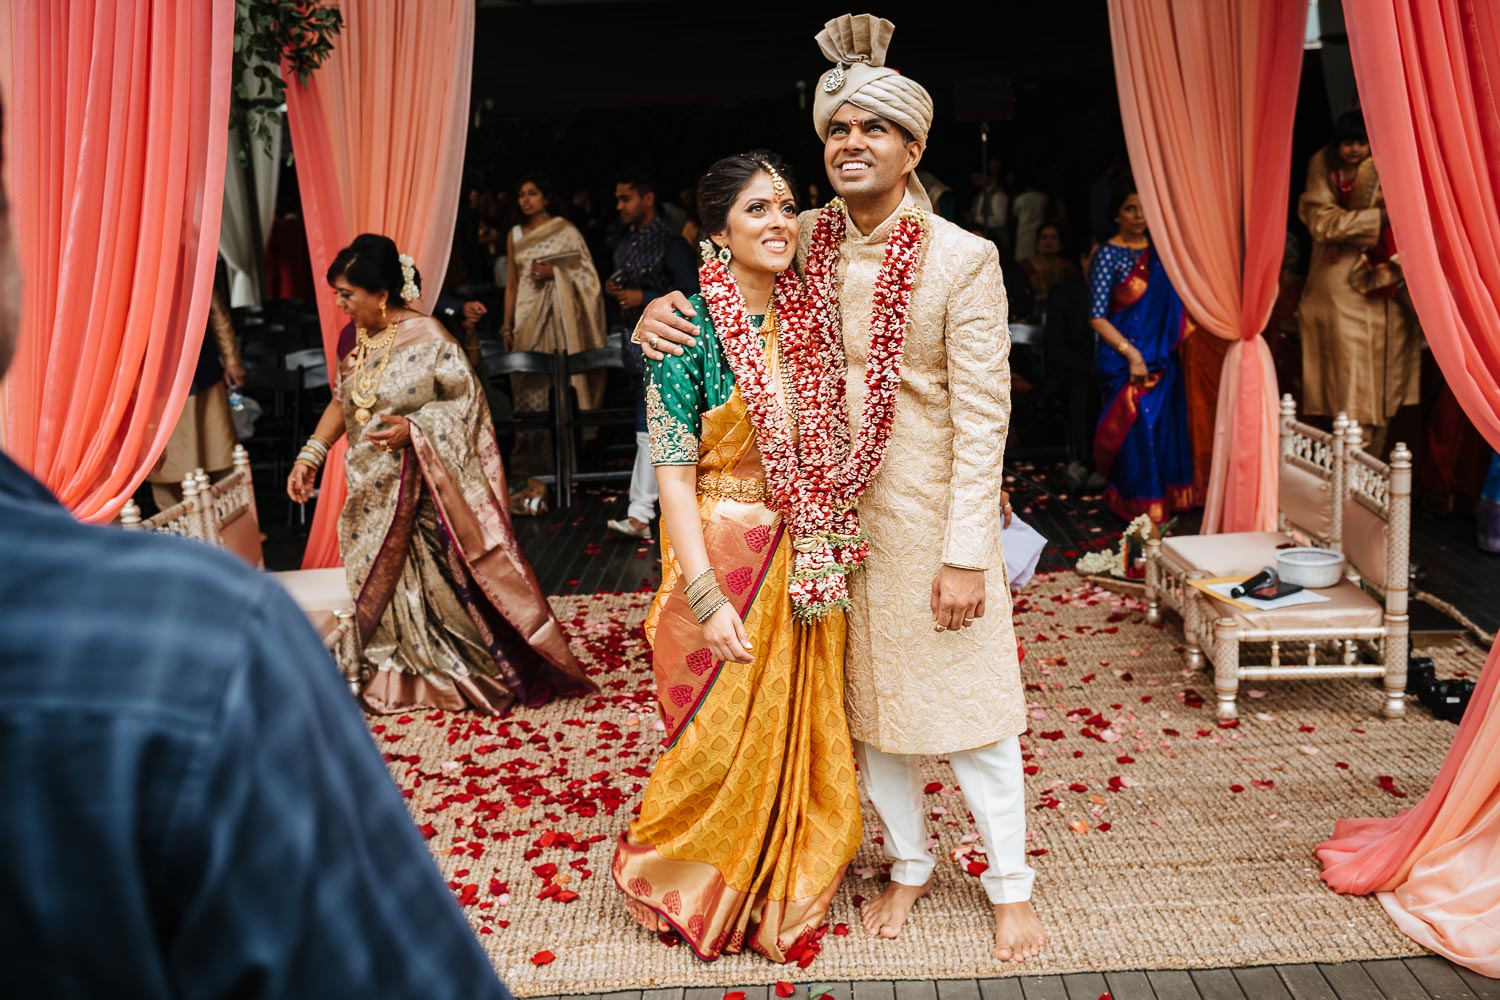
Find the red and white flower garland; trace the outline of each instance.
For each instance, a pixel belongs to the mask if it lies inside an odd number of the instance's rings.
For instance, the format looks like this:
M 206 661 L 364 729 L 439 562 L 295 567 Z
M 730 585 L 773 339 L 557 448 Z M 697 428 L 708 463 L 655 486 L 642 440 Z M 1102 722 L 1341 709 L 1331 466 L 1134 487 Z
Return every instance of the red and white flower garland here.
M 858 435 L 851 447 L 835 457 L 837 465 L 832 474 L 835 503 L 842 508 L 854 505 L 880 469 L 889 441 L 900 384 L 904 345 L 914 278 L 925 237 L 925 212 L 911 205 L 897 222 L 889 238 L 875 284 L 865 377 L 867 391 L 860 417 Z M 847 366 L 843 345 L 841 305 L 835 283 L 838 256 L 848 221 L 842 199 L 835 199 L 821 212 L 814 229 L 807 261 L 807 316 L 813 332 L 823 337 L 822 347 L 837 370 Z M 838 412 L 848 414 L 844 379 L 829 380 Z
M 869 549 L 853 506 L 881 465 L 888 444 L 897 394 L 913 277 L 926 230 L 921 209 L 910 209 L 895 226 L 877 279 L 866 373 L 867 393 L 856 442 L 851 443 L 845 384 L 846 364 L 834 274 L 847 220 L 840 200 L 835 200 L 819 215 L 809 253 L 807 295 L 790 269 L 778 276 L 773 293 L 783 367 L 792 373 L 789 381 L 796 396 L 797 436 L 794 442 L 786 405 L 773 389 L 764 351 L 750 324 L 745 302 L 726 265 L 711 257 L 700 270 L 700 286 L 755 430 L 767 477 L 769 507 L 783 515 L 792 534 L 795 553 L 790 591 L 794 614 L 812 619 L 849 604 L 848 576 L 866 559 Z

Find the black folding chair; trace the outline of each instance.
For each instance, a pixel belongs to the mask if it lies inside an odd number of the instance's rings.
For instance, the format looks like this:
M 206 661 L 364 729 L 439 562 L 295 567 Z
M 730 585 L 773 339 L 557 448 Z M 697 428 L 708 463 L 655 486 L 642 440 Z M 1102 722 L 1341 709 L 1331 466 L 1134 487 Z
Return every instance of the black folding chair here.
M 564 438 L 568 449 L 563 465 L 564 479 L 560 502 L 564 506 L 571 506 L 574 484 L 630 481 L 632 468 L 581 472 L 576 468 L 577 458 L 582 449 L 582 429 L 625 425 L 634 428 L 636 420 L 635 406 L 586 409 L 581 407 L 571 381 L 572 376 L 599 371 L 624 370 L 624 359 L 619 347 L 606 347 L 566 355 L 565 374 L 561 381 L 564 403 L 562 410 Z
M 271 474 L 268 480 L 252 475 L 252 481 L 271 483 L 269 490 L 280 496 L 284 496 L 281 486 L 285 481 L 298 450 L 307 438 L 304 414 L 304 371 L 273 367 L 253 367 L 248 369 L 241 392 L 262 404 L 262 415 L 256 422 L 253 435 L 246 444 L 253 460 L 252 466 L 269 467 Z M 287 525 L 291 524 L 297 515 L 296 506 L 287 499 Z
M 532 351 L 512 351 L 481 356 L 482 376 L 493 389 L 509 392 L 509 386 L 504 384 L 508 375 L 545 375 L 553 381 L 548 394 L 548 408 L 543 411 L 518 411 L 513 408 L 509 416 L 492 413 L 497 435 L 524 430 L 543 431 L 551 436 L 554 474 L 534 477 L 558 490 L 560 504 L 565 485 L 564 468 L 566 447 L 559 404 L 557 359 L 552 353 Z

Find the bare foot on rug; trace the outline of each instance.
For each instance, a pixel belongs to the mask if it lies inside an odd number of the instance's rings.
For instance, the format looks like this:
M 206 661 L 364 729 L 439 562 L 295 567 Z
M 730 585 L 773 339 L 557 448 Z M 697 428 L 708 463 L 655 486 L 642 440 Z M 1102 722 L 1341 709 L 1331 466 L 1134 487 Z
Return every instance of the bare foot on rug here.
M 1045 929 L 1028 901 L 1006 904 L 994 904 L 994 909 L 996 924 L 994 957 L 1000 961 L 1019 962 L 1032 958 L 1039 954 L 1046 942 Z
M 921 886 L 911 886 L 892 881 L 879 896 L 865 902 L 861 908 L 861 919 L 866 930 L 872 936 L 894 938 L 899 935 L 915 902 L 931 890 L 931 881 Z
M 649 931 L 659 933 L 672 929 L 654 910 L 644 904 L 632 899 L 627 899 L 624 904 L 633 918 Z

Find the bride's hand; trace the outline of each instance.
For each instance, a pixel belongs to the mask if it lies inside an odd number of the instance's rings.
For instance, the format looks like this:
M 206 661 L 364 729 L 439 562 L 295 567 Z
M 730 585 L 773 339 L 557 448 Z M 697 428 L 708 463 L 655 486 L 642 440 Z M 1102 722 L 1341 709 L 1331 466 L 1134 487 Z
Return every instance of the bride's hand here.
M 717 658 L 729 662 L 752 663 L 754 658 L 750 641 L 740 617 L 730 604 L 725 603 L 702 624 L 704 637 L 713 655 Z

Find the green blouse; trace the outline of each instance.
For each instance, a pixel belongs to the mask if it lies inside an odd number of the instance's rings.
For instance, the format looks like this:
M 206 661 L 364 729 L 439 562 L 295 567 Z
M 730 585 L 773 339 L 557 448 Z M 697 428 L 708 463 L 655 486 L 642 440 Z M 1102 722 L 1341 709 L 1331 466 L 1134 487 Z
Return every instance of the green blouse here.
M 701 294 L 689 299 L 697 315 L 690 320 L 698 330 L 696 346 L 684 348 L 681 356 L 668 355 L 660 362 L 646 360 L 645 389 L 652 464 L 656 466 L 697 466 L 699 462 L 702 415 L 726 403 L 733 393 L 735 379 L 720 342 L 714 331 L 707 306 Z M 750 319 L 753 328 L 759 330 L 765 317 L 753 314 Z

